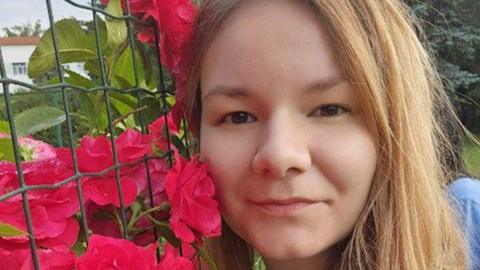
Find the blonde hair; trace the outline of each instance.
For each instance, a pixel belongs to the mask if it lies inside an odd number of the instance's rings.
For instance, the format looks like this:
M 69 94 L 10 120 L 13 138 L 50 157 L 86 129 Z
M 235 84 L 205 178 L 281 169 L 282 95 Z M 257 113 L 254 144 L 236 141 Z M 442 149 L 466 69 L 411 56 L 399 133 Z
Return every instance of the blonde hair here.
M 305 0 L 327 28 L 333 40 L 346 77 L 359 93 L 360 104 L 365 104 L 363 110 L 373 137 L 377 143 L 379 158 L 375 177 L 368 201 L 350 236 L 338 244 L 338 260 L 332 269 L 466 269 L 466 245 L 460 228 L 445 193 L 445 187 L 451 174 L 440 157 L 450 145 L 435 110 L 436 104 L 442 104 L 443 111 L 454 114 L 430 55 L 417 37 L 418 23 L 405 5 L 398 0 Z M 186 117 L 194 134 L 198 135 L 201 113 L 199 80 L 201 61 L 221 24 L 240 5 L 248 1 L 234 0 L 203 0 L 197 16 L 193 34 L 189 66 L 189 79 L 187 84 Z M 221 269 L 251 269 L 253 250 L 224 224 L 223 236 L 209 244 Z

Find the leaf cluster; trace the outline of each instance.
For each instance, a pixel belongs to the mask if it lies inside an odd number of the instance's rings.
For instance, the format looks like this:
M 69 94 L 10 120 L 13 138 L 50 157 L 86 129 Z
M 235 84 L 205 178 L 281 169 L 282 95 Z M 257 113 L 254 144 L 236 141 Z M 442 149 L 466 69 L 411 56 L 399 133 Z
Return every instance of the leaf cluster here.
M 469 129 L 476 131 L 480 131 L 480 89 L 480 16 L 478 16 L 480 9 L 480 1 L 476 0 L 407 0 L 406 2 L 413 10 L 423 23 L 423 31 L 427 39 L 426 41 L 432 48 L 437 60 L 437 65 L 447 87 L 456 106 L 461 118 Z

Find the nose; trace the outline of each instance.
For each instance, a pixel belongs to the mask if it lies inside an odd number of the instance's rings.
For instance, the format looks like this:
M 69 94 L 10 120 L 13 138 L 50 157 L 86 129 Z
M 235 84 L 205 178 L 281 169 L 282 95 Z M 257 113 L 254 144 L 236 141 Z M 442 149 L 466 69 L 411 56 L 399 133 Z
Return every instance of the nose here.
M 311 164 L 311 156 L 309 151 L 307 130 L 302 126 L 301 121 L 296 121 L 290 116 L 283 114 L 270 119 L 265 125 L 261 133 L 257 149 L 252 162 L 253 171 L 257 174 L 271 178 L 276 179 L 284 178 L 289 174 L 299 173 L 304 172 L 310 168 Z

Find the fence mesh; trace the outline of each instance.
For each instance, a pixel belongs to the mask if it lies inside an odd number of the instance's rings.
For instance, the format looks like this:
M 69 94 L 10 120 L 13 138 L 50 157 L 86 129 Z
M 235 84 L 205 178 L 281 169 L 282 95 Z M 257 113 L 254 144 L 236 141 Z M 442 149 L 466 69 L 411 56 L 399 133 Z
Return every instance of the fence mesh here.
M 8 192 L 0 196 L 0 202 L 4 201 L 15 196 L 21 196 L 26 222 L 34 268 L 40 269 L 38 252 L 34 238 L 34 229 L 31 210 L 28 199 L 30 191 L 45 189 L 56 189 L 64 185 L 75 183 L 80 206 L 80 212 L 79 219 L 83 238 L 88 242 L 89 232 L 84 194 L 81 183 L 81 178 L 100 176 L 113 171 L 115 176 L 117 191 L 119 195 L 121 231 L 123 238 L 129 238 L 122 187 L 120 183 L 120 168 L 135 165 L 119 163 L 116 143 L 115 114 L 112 110 L 111 95 L 126 95 L 135 97 L 138 110 L 134 112 L 143 133 L 148 133 L 145 122 L 144 110 L 151 105 L 146 100 L 153 98 L 159 100 L 159 111 L 167 124 L 167 112 L 169 111 L 165 81 L 166 72 L 160 62 L 159 31 L 155 23 L 145 23 L 132 15 L 127 0 L 123 16 L 115 16 L 110 14 L 94 0 L 88 5 L 80 4 L 70 0 L 65 1 L 76 8 L 90 12 L 93 24 L 99 75 L 98 80 L 99 84 L 89 88 L 67 82 L 63 59 L 59 49 L 59 44 L 55 24 L 55 10 L 51 0 L 45 0 L 45 5 L 48 15 L 55 60 L 55 67 L 54 74 L 58 74 L 58 83 L 40 85 L 27 83 L 7 77 L 3 53 L 0 46 L 0 82 L 2 86 L 6 118 L 8 122 L 13 145 L 14 158 L 18 174 L 19 188 Z M 13 86 L 20 86 L 29 90 L 24 95 L 48 94 L 52 104 L 60 105 L 64 112 L 66 128 L 56 127 L 55 140 L 57 146 L 68 145 L 73 163 L 74 175 L 52 185 L 27 185 L 22 170 L 22 161 L 15 122 L 15 113 L 12 107 L 12 96 L 21 95 L 11 90 Z M 75 124 L 72 118 L 71 97 L 73 92 L 94 93 L 101 93 L 108 120 L 107 131 L 111 144 L 113 156 L 113 166 L 101 172 L 95 173 L 79 172 L 78 160 L 75 149 L 79 135 L 74 132 Z M 128 35 L 127 39 L 133 66 L 134 86 L 126 89 L 110 85 L 106 77 L 104 50 L 100 44 L 101 40 L 99 25 L 100 16 L 113 20 L 125 23 Z M 144 67 L 139 65 L 135 59 L 137 42 L 134 25 L 142 25 L 151 29 L 155 37 L 153 51 L 156 61 L 156 67 L 151 69 L 156 72 L 157 86 L 155 92 L 140 86 L 139 73 Z M 141 162 L 145 163 L 148 185 L 149 206 L 153 207 L 152 180 L 147 162 L 155 157 L 146 156 Z M 164 156 L 155 158 L 167 159 L 169 165 L 172 166 L 171 141 L 167 141 L 168 150 Z M 185 122 L 183 122 L 184 134 L 188 134 Z M 184 135 L 183 140 L 187 140 L 188 136 Z M 186 150 L 190 147 L 186 141 Z M 164 130 L 168 133 L 168 127 Z

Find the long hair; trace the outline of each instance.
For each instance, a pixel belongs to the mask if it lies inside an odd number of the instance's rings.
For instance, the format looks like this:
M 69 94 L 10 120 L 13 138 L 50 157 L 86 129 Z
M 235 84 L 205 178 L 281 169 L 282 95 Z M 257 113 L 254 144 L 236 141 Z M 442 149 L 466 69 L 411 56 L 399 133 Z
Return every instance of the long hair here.
M 441 155 L 454 150 L 438 114 L 437 104 L 442 104 L 442 113 L 454 115 L 429 51 L 420 41 L 421 32 L 416 19 L 400 0 L 305 0 L 328 30 L 333 40 L 338 58 L 348 81 L 355 87 L 369 128 L 376 143 L 379 155 L 377 169 L 367 203 L 349 237 L 339 244 L 338 260 L 332 269 L 396 269 L 466 269 L 465 240 L 453 210 L 445 194 L 445 187 L 452 174 Z M 189 77 L 186 96 L 186 116 L 193 133 L 198 136 L 201 115 L 200 92 L 200 65 L 205 53 L 223 22 L 238 6 L 252 1 L 242 0 L 203 0 L 194 27 L 189 62 Z M 210 242 L 209 246 L 221 269 L 245 270 L 251 269 L 253 252 L 251 247 L 236 235 L 224 223 L 224 233 L 220 238 Z

